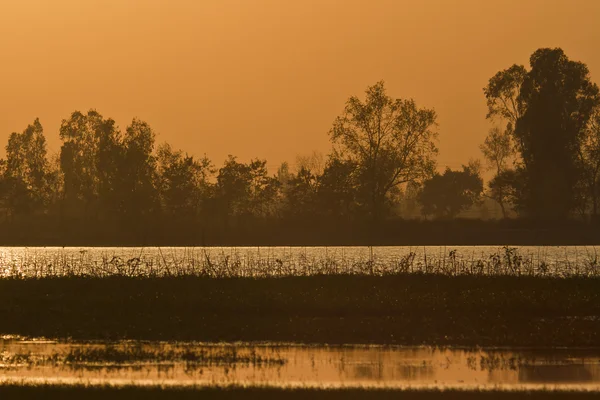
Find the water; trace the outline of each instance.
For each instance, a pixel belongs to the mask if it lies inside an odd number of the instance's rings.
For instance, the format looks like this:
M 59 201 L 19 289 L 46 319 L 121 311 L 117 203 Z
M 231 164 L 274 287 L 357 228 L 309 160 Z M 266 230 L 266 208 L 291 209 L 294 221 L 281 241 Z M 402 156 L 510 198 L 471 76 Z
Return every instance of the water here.
M 113 344 L 73 343 L 7 338 L 0 340 L 0 382 L 15 381 L 33 383 L 166 385 L 180 386 L 191 385 L 225 386 L 230 385 L 334 388 L 339 387 L 437 388 L 531 390 L 587 390 L 600 391 L 600 350 L 467 349 L 449 348 L 376 346 L 304 346 L 284 344 L 223 344 L 122 342 Z
M 448 247 L 432 246 L 423 247 L 392 246 L 388 247 L 265 247 L 157 248 L 79 247 L 64 248 L 54 247 L 0 247 L 0 277 L 34 277 L 70 275 L 85 276 L 125 275 L 133 277 L 187 275 L 219 277 L 238 276 L 261 277 L 330 274 L 364 274 L 379 275 L 416 272 L 439 273 L 450 275 L 473 274 L 492 274 L 574 276 L 600 276 L 600 261 L 596 247 L 571 246 L 536 247 L 526 246 L 452 246 Z

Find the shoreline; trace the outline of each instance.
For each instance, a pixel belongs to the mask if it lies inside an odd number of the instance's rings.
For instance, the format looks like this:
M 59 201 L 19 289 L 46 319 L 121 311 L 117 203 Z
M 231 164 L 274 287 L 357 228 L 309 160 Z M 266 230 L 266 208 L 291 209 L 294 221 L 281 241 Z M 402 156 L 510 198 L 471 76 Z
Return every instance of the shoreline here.
M 570 391 L 544 390 L 525 390 L 521 391 L 503 390 L 495 390 L 427 389 L 384 389 L 352 388 L 330 389 L 251 387 L 237 386 L 225 388 L 212 387 L 192 388 L 154 387 L 132 386 L 115 387 L 110 385 L 100 386 L 76 385 L 55 385 L 47 384 L 29 385 L 16 383 L 0 384 L 0 396 L 8 398 L 27 399 L 31 398 L 58 399 L 80 398 L 93 399 L 99 398 L 126 399 L 134 398 L 157 399 L 195 399 L 201 396 L 218 399 L 278 399 L 282 398 L 291 399 L 304 399 L 309 397 L 313 399 L 372 399 L 374 395 L 379 399 L 396 399 L 400 396 L 405 399 L 513 399 L 517 396 L 524 396 L 531 400 L 542 399 L 580 399 L 597 398 L 599 392 L 574 390 Z
M 255 224 L 243 224 L 235 227 L 194 224 L 180 225 L 158 220 L 139 225 L 108 224 L 101 221 L 63 221 L 45 216 L 25 221 L 0 222 L 0 246 L 114 246 L 119 247 L 162 246 L 237 246 L 441 246 L 475 246 L 479 245 L 500 246 L 507 244 L 525 246 L 600 245 L 600 225 L 579 221 L 538 221 L 522 219 L 506 220 L 413 220 L 391 219 L 376 224 L 365 222 L 318 221 L 310 224 L 278 220 L 265 220 Z

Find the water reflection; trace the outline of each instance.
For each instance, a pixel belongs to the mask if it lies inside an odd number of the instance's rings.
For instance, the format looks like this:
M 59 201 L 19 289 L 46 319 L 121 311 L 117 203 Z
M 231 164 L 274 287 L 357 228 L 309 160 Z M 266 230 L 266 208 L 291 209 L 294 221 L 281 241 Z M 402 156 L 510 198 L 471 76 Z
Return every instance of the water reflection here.
M 462 349 L 419 347 L 359 346 L 317 346 L 272 345 L 126 342 L 109 344 L 71 343 L 40 341 L 26 341 L 12 338 L 0 340 L 0 381 L 14 380 L 34 382 L 137 384 L 186 385 L 227 385 L 231 384 L 258 385 L 340 387 L 356 386 L 377 387 L 440 387 L 530 389 L 542 388 L 595 390 L 600 392 L 600 350 L 562 350 L 540 351 L 532 350 Z

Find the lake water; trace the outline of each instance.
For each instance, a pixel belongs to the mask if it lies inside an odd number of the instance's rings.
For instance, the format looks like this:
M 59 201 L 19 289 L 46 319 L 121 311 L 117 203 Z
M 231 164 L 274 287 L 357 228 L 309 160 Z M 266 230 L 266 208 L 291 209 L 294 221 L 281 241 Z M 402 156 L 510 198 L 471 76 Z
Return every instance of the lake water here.
M 570 246 L 535 247 L 527 246 L 429 246 L 423 247 L 392 246 L 388 247 L 202 247 L 187 248 L 169 247 L 129 248 L 107 247 L 0 247 L 0 277 L 35 277 L 68 275 L 87 276 L 125 275 L 130 276 L 158 276 L 191 275 L 219 277 L 236 276 L 260 277 L 329 274 L 370 274 L 379 275 L 416 272 L 441 273 L 450 275 L 473 274 L 489 274 L 581 276 L 600 276 L 600 260 L 597 247 Z
M 600 350 L 468 349 L 419 347 L 367 346 L 306 346 L 279 344 L 221 344 L 125 342 L 108 344 L 70 343 L 12 338 L 0 339 L 0 382 L 113 384 L 160 385 L 198 385 L 293 386 L 328 388 L 340 387 L 439 388 L 529 390 L 587 390 L 600 391 Z

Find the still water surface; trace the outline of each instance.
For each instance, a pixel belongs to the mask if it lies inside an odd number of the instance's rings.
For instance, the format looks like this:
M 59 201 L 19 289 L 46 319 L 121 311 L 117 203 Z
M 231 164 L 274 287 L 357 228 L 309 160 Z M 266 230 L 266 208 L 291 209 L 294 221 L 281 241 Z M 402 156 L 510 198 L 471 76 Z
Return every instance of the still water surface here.
M 499 389 L 513 390 L 530 389 L 587 390 L 600 391 L 600 349 L 592 350 L 475 349 L 377 346 L 306 346 L 283 344 L 221 344 L 125 342 L 109 344 L 70 343 L 12 338 L 0 339 L 0 381 L 11 381 L 63 383 L 163 385 L 210 385 L 217 386 L 238 385 L 255 386 L 354 387 Z
M 389 246 L 385 247 L 197 247 L 190 248 L 172 247 L 127 248 L 111 247 L 0 247 L 0 277 L 28 276 L 34 277 L 70 275 L 83 276 L 102 276 L 111 275 L 146 276 L 197 275 L 216 277 L 237 276 L 257 277 L 328 274 L 379 274 L 421 272 L 434 272 L 452 275 L 471 274 L 560 275 L 600 276 L 600 255 L 598 249 L 592 246 L 561 246 L 543 247 L 521 246 L 427 246 L 423 247 Z

